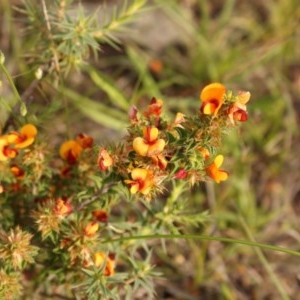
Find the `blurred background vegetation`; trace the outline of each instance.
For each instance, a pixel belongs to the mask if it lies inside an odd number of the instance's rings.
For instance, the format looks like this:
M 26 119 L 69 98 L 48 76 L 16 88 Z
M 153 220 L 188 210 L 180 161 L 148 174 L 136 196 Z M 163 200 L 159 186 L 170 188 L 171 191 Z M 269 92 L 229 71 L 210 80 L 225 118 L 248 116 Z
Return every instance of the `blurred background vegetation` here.
M 73 136 L 80 131 L 93 136 L 99 144 L 113 143 L 126 133 L 128 107 L 133 104 L 143 108 L 153 96 L 163 98 L 167 114 L 172 115 L 179 111 L 187 114 L 199 109 L 199 92 L 205 84 L 218 80 L 232 90 L 249 90 L 252 96 L 248 107 L 250 120 L 224 139 L 225 168 L 230 172 L 230 179 L 219 185 L 206 183 L 181 197 L 190 197 L 194 207 L 209 210 L 214 220 L 205 228 L 195 229 L 187 228 L 182 231 L 250 240 L 300 250 L 300 230 L 299 226 L 300 200 L 300 143 L 298 126 L 300 114 L 300 11 L 299 0 L 223 0 L 202 1 L 198 0 L 163 0 L 147 1 L 136 15 L 128 19 L 123 15 L 124 28 L 116 30 L 112 36 L 101 35 L 99 51 L 89 58 L 75 70 L 76 61 L 71 61 L 65 73 L 34 85 L 36 72 L 41 70 L 48 58 L 41 44 L 44 33 L 28 29 L 29 18 L 22 13 L 24 3 L 17 0 L 1 0 L 0 5 L 0 47 L 6 58 L 6 63 L 22 96 L 26 97 L 31 116 L 51 137 L 51 143 L 56 144 L 67 135 Z M 166 277 L 155 282 L 158 299 L 296 299 L 300 293 L 300 267 L 297 258 L 276 252 L 256 250 L 246 246 L 221 244 L 217 242 L 176 241 L 170 243 L 165 252 L 158 250 L 156 254 L 158 267 Z M 115 13 L 118 17 L 126 7 L 124 1 L 100 1 L 82 0 L 82 12 L 93 15 L 103 25 Z M 3 82 L 0 96 L 13 103 L 14 97 L 8 85 Z M 1 128 L 5 127 L 10 118 L 3 106 L 0 113 Z M 73 0 L 74 8 L 67 12 L 71 18 L 81 18 Z M 144 299 L 142 294 L 135 299 Z

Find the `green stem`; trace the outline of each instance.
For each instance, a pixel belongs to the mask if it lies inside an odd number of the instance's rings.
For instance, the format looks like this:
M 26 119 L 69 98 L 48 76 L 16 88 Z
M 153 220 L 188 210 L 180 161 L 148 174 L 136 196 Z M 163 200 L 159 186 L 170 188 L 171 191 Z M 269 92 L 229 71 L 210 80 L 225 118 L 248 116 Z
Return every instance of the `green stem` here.
M 276 251 L 300 257 L 300 252 L 281 247 L 250 241 L 246 240 L 242 240 L 222 237 L 191 234 L 180 235 L 176 234 L 155 234 L 151 235 L 145 235 L 129 236 L 113 239 L 109 239 L 102 241 L 103 244 L 107 243 L 122 242 L 132 240 L 139 240 L 146 239 L 144 240 L 155 239 L 188 239 L 203 240 L 216 241 L 228 243 L 245 245 L 259 248 L 263 249 Z
M 290 299 L 282 285 L 280 281 L 272 269 L 272 268 L 262 252 L 260 248 L 255 248 L 254 250 L 260 261 L 264 267 L 266 271 L 270 277 L 271 280 L 274 284 L 281 296 L 283 300 L 288 300 Z M 255 240 L 244 217 L 240 214 L 239 215 L 239 220 L 248 238 L 253 242 L 255 242 Z
M 20 111 L 22 116 L 25 116 L 27 113 L 26 107 L 24 102 L 23 102 L 17 89 L 7 69 L 4 64 L 4 58 L 3 61 L 0 62 L 0 68 L 5 75 L 8 81 L 12 88 L 14 95 L 19 103 L 20 103 Z M 0 54 L 3 59 L 4 55 L 3 54 L 0 50 Z
M 176 201 L 183 193 L 186 188 L 187 187 L 186 182 L 182 181 L 183 182 L 176 182 L 176 184 L 173 180 L 173 185 L 172 194 L 168 197 L 166 205 L 166 208 L 170 209 L 172 206 Z

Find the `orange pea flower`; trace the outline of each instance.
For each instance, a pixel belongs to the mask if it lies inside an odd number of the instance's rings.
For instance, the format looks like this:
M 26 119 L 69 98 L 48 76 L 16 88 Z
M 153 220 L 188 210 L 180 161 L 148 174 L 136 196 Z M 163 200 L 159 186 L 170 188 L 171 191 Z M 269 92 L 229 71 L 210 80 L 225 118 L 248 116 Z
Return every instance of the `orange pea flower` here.
M 207 148 L 201 147 L 198 148 L 198 149 L 202 155 L 204 159 L 208 159 L 210 156 L 210 154 Z
M 94 210 L 92 213 L 93 216 L 97 221 L 105 223 L 107 222 L 108 218 L 107 212 L 104 210 Z
M 246 103 L 250 100 L 250 96 L 251 96 L 250 92 L 248 92 L 240 91 L 237 97 L 237 101 L 230 106 L 228 110 L 228 116 L 232 124 L 236 123 L 233 121 L 238 121 L 242 122 L 247 121 L 248 118 L 247 111 Z
M 213 179 L 218 183 L 219 183 L 222 181 L 223 181 L 227 180 L 228 176 L 228 172 L 219 169 L 219 168 L 222 164 L 224 159 L 223 155 L 218 155 L 214 160 L 214 161 L 211 165 L 206 168 L 206 174 Z
M 148 109 L 144 111 L 144 116 L 149 117 L 153 116 L 158 117 L 161 115 L 163 105 L 163 101 L 160 99 L 158 99 L 154 97 L 151 100 L 150 105 L 148 105 Z
M 96 267 L 102 267 L 105 262 L 105 266 L 103 271 L 103 275 L 106 276 L 110 276 L 114 275 L 115 262 L 115 258 L 113 254 L 109 254 L 107 255 L 103 252 L 96 252 L 94 255 L 94 263 Z
M 158 155 L 159 154 L 164 150 L 165 145 L 165 141 L 162 139 L 158 139 L 159 131 L 156 127 L 152 127 L 148 126 L 143 129 L 143 132 L 144 138 L 140 137 L 135 138 L 133 141 L 133 148 L 138 155 L 143 156 L 149 156 L 149 157 Z
M 92 222 L 91 222 L 85 226 L 84 231 L 84 235 L 88 237 L 94 236 L 97 231 L 98 231 L 99 227 L 99 226 L 98 222 L 94 221 Z
M 84 149 L 92 148 L 93 144 L 93 140 L 94 141 L 92 137 L 82 133 L 81 133 L 79 134 L 78 134 L 75 140 L 80 146 Z
M 16 149 L 10 147 L 7 137 L 8 136 L 3 136 L 1 137 L 0 138 L 0 161 L 5 161 L 9 159 L 9 158 L 13 158 L 17 156 L 18 152 Z
M 223 103 L 223 98 L 225 94 L 226 89 L 225 86 L 220 83 L 213 83 L 206 86 L 205 86 L 200 95 L 200 98 L 202 102 L 201 109 L 200 107 L 201 112 L 207 115 L 217 115 L 217 114 Z
M 157 59 L 152 59 L 149 63 L 149 68 L 153 73 L 157 73 L 157 74 L 161 72 L 162 71 L 164 66 L 163 67 L 163 62 L 161 60 Z
M 68 140 L 61 145 L 59 152 L 60 156 L 64 159 L 70 164 L 75 164 L 77 161 L 83 149 L 81 145 L 77 142 L 74 140 Z
M 103 171 L 105 171 L 110 167 L 113 165 L 113 159 L 110 155 L 107 150 L 103 148 L 99 150 L 98 159 L 98 164 L 99 168 Z
M 72 210 L 72 207 L 70 203 L 60 198 L 58 198 L 55 203 L 55 205 L 53 211 L 55 215 L 59 215 L 62 216 L 70 214 Z
M 144 169 L 140 168 L 136 168 L 132 170 L 131 174 L 132 180 L 125 180 L 125 184 L 129 184 L 130 188 L 130 192 L 133 194 L 139 192 L 145 195 L 149 194 L 149 193 L 151 189 L 154 184 L 154 175 L 152 170 Z
M 37 134 L 37 129 L 34 125 L 30 124 L 27 124 L 22 127 L 21 128 L 19 132 L 12 132 L 7 135 L 7 139 L 9 144 L 14 144 L 16 149 L 26 148 L 27 147 L 31 145 L 35 140 L 35 138 Z
M 25 174 L 24 170 L 23 170 L 16 165 L 12 165 L 10 168 L 11 171 L 14 176 L 18 179 L 23 179 Z
M 158 169 L 164 170 L 166 169 L 168 162 L 164 156 L 162 155 L 156 155 L 158 156 L 153 156 L 151 157 L 154 164 L 160 168 Z

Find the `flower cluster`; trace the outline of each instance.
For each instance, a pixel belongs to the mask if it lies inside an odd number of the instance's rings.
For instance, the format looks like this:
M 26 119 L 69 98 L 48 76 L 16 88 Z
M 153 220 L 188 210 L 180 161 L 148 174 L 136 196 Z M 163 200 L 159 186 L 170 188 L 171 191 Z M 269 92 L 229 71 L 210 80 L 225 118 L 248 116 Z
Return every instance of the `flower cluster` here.
M 224 158 L 221 154 L 216 154 L 221 142 L 222 133 L 228 128 L 236 125 L 236 121 L 242 122 L 247 120 L 247 113 L 246 104 L 249 100 L 250 92 L 239 92 L 235 97 L 231 91 L 227 91 L 225 86 L 220 83 L 212 83 L 203 88 L 200 94 L 201 105 L 197 116 L 187 117 L 179 111 L 173 121 L 166 120 L 162 117 L 163 103 L 161 99 L 152 98 L 148 107 L 141 114 L 135 107 L 130 110 L 131 125 L 125 148 L 129 150 L 129 157 L 126 168 L 130 173 L 130 178 L 123 181 L 129 186 L 131 194 L 139 193 L 150 198 L 156 192 L 160 192 L 163 188 L 165 180 L 178 179 L 187 180 L 192 184 L 201 181 L 205 181 L 208 176 L 218 183 L 228 178 L 228 172 L 220 169 Z
M 118 256 L 118 251 L 107 242 L 117 236 L 122 237 L 124 233 L 130 232 L 129 217 L 125 216 L 127 229 L 118 228 L 110 222 L 112 207 L 125 201 L 142 200 L 147 205 L 155 197 L 163 194 L 171 181 L 175 184 L 179 181 L 191 186 L 197 183 L 212 179 L 217 183 L 227 180 L 229 173 L 221 168 L 224 158 L 220 151 L 223 133 L 236 126 L 238 122 L 247 121 L 247 109 L 246 105 L 250 98 L 250 92 L 239 92 L 235 95 L 220 83 L 213 83 L 204 87 L 200 94 L 199 109 L 192 117 L 179 112 L 170 120 L 163 115 L 164 103 L 162 99 L 152 98 L 148 106 L 142 112 L 132 105 L 129 111 L 130 124 L 127 135 L 119 145 L 95 145 L 94 140 L 91 136 L 81 133 L 74 138 L 62 142 L 55 154 L 36 138 L 38 131 L 34 125 L 26 124 L 17 131 L 12 131 L 0 136 L 0 194 L 6 202 L 2 209 L 13 208 L 19 222 L 25 224 L 29 232 L 40 232 L 34 243 L 48 254 L 39 256 L 39 261 L 48 264 L 50 257 L 66 272 L 85 269 L 85 274 L 99 274 L 106 279 L 116 273 L 119 261 L 126 255 Z M 15 243 L 9 252 L 0 248 L 0 259 L 10 259 L 14 268 L 20 268 L 25 263 L 32 263 L 36 248 L 30 248 L 29 242 L 31 235 L 17 233 L 15 240 L 6 238 L 4 233 L 0 236 L 4 242 Z M 15 251 L 14 245 L 19 245 L 23 248 Z M 26 251 L 31 249 L 32 256 L 27 256 Z M 155 215 L 155 222 L 159 222 L 159 215 Z M 122 248 L 126 254 L 128 244 Z M 28 223 L 28 215 L 34 222 Z M 74 278 L 82 276 L 75 273 Z M 119 207 L 118 214 L 123 211 Z M 45 240 L 47 245 L 44 250 Z

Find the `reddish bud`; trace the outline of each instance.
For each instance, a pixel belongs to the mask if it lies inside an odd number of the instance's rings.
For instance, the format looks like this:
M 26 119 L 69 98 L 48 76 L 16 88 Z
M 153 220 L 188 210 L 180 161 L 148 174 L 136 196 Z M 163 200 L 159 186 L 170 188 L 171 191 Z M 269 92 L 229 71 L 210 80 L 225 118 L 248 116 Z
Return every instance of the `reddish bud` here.
M 106 211 L 104 210 L 94 210 L 92 213 L 93 217 L 98 221 L 104 223 L 106 223 L 108 219 L 108 216 Z
M 187 177 L 188 173 L 186 170 L 182 169 L 180 169 L 174 176 L 175 179 L 185 179 Z

